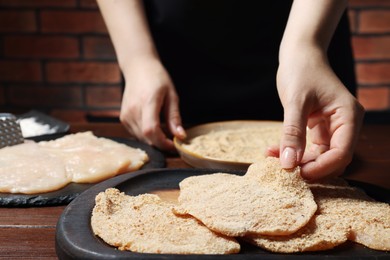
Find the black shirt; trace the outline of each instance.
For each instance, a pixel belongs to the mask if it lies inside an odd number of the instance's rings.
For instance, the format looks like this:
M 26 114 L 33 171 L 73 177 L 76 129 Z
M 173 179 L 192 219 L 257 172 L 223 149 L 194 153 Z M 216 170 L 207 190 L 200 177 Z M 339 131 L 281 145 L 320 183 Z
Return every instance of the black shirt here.
M 180 107 L 184 124 L 195 124 L 213 121 L 241 119 L 272 120 L 283 120 L 283 110 L 276 90 L 276 73 L 278 66 L 278 57 L 279 47 L 287 21 L 292 1 L 284 0 L 263 1 L 255 0 L 144 0 L 145 8 L 151 32 L 162 61 L 172 78 L 180 98 Z M 356 88 L 350 39 L 348 17 L 344 14 L 331 42 L 328 53 L 331 65 L 346 86 L 354 93 Z

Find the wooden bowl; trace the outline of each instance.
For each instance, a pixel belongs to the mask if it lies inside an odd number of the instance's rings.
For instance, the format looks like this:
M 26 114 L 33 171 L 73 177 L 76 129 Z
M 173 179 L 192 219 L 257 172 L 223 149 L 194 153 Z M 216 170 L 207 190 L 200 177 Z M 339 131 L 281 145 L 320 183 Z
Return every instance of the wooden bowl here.
M 209 123 L 200 125 L 190 128 L 186 130 L 187 136 L 183 141 L 175 137 L 174 142 L 176 148 L 183 161 L 192 166 L 198 168 L 230 169 L 235 170 L 245 170 L 249 167 L 250 163 L 246 162 L 229 161 L 206 157 L 199 154 L 193 152 L 185 148 L 183 144 L 189 143 L 192 139 L 198 136 L 206 134 L 213 131 L 230 130 L 245 128 L 254 128 L 275 126 L 276 127 L 282 127 L 282 122 L 278 121 L 266 121 L 244 120 L 238 120 L 234 121 L 226 121 Z

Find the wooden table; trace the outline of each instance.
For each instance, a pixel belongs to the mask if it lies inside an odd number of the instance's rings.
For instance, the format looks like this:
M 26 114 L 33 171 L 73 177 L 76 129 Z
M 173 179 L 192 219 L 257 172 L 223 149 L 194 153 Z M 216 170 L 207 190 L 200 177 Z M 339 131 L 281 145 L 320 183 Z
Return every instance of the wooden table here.
M 66 206 L 56 206 L 53 207 L 11 208 L 0 208 L 0 259 L 57 259 L 55 249 L 55 232 L 57 220 Z M 345 177 L 351 179 L 370 183 L 390 189 L 390 125 L 368 125 L 363 127 L 360 139 L 356 150 L 355 159 L 347 170 Z M 80 123 L 71 125 L 71 132 L 75 132 L 91 130 L 97 135 L 106 136 L 125 137 L 129 137 L 128 133 L 120 124 L 114 123 Z M 173 155 L 167 155 L 167 168 L 186 168 L 190 167 L 179 158 Z

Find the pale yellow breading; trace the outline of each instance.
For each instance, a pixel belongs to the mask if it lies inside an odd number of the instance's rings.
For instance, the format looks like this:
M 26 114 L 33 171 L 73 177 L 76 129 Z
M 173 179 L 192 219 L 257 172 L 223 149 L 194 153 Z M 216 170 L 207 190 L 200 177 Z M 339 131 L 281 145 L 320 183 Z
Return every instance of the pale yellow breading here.
M 268 158 L 263 165 L 253 164 L 248 171 L 248 176 L 239 176 L 231 174 L 221 173 L 189 177 L 184 180 L 179 184 L 180 188 L 179 205 L 174 208 L 176 214 L 190 214 L 199 220 L 212 230 L 230 236 L 242 236 L 250 234 L 273 235 L 287 235 L 296 231 L 305 225 L 315 213 L 317 206 L 308 186 L 301 177 L 299 167 L 292 171 L 288 171 L 281 169 L 277 158 Z
M 192 254 L 223 254 L 239 252 L 240 247 L 234 237 L 239 237 L 243 240 L 272 252 L 291 253 L 332 249 L 348 240 L 356 242 L 373 249 L 390 251 L 390 204 L 377 202 L 361 190 L 351 186 L 341 178 L 335 178 L 319 183 L 308 184 L 301 178 L 299 166 L 291 171 L 284 170 L 280 167 L 279 160 L 275 158 L 267 158 L 264 163 L 253 163 L 244 176 L 222 173 L 194 176 L 184 179 L 180 184 L 180 193 L 177 205 L 161 201 L 157 195 L 145 194 L 134 197 L 125 195 L 116 189 L 108 189 L 96 197 L 96 203 L 91 220 L 93 232 L 109 244 L 124 250 L 149 253 Z
M 244 238 L 248 242 L 270 251 L 282 253 L 288 253 L 325 250 L 330 249 L 348 240 L 362 244 L 373 249 L 386 251 L 390 250 L 390 204 L 377 202 L 368 196 L 360 189 L 349 186 L 347 182 L 340 178 L 335 178 L 324 182 L 309 185 L 313 194 L 318 207 L 316 214 L 309 223 L 297 232 L 287 236 L 248 236 Z
M 307 225 L 306 225 L 298 231 L 288 236 L 248 236 L 243 239 L 248 242 L 270 251 L 281 253 L 292 253 L 310 251 L 319 251 L 331 249 L 347 241 L 349 232 L 349 227 L 343 222 L 338 222 L 338 218 L 328 214 L 322 215 L 314 215 Z
M 279 144 L 282 126 L 282 124 L 278 124 L 273 126 L 251 127 L 236 129 L 229 129 L 214 131 L 194 137 L 189 143 L 183 144 L 183 147 L 187 150 L 204 157 L 221 160 L 237 162 L 252 163 L 262 161 L 265 159 L 265 155 L 266 149 L 270 146 Z
M 116 189 L 112 188 L 98 194 L 96 198 L 96 204 L 92 213 L 91 224 L 94 234 L 100 237 L 107 243 L 122 250 L 127 250 L 135 252 L 146 253 L 179 254 L 230 254 L 239 252 L 240 248 L 239 244 L 234 238 L 230 238 L 214 233 L 190 216 L 176 216 L 172 211 L 172 205 L 161 200 L 157 195 L 149 194 L 145 194 L 137 196 L 128 196 Z
M 386 251 L 390 250 L 390 204 L 378 202 L 368 196 L 360 189 L 348 186 L 346 183 L 342 184 L 340 178 L 339 183 L 321 184 L 311 184 L 311 189 L 319 208 L 321 214 L 329 214 L 338 217 L 338 221 L 348 224 L 350 228 L 349 240 L 362 244 L 373 249 Z

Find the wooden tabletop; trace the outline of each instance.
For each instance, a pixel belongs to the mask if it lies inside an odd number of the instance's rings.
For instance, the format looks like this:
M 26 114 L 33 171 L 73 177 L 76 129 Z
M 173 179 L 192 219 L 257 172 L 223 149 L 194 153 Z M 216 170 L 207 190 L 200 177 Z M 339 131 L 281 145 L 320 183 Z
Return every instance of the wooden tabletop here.
M 10 208 L 0 208 L 0 259 L 57 259 L 55 248 L 55 234 L 56 224 L 65 206 L 55 206 L 52 207 Z M 367 125 L 363 127 L 353 161 L 346 171 L 345 178 L 356 180 L 369 183 L 390 189 L 390 125 Z M 75 132 L 91 130 L 97 135 L 103 136 L 122 137 L 130 137 L 124 128 L 119 123 L 80 123 L 71 125 L 71 132 Z M 190 167 L 175 155 L 167 154 L 167 168 L 186 168 Z

